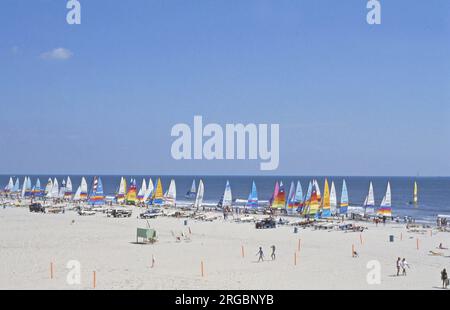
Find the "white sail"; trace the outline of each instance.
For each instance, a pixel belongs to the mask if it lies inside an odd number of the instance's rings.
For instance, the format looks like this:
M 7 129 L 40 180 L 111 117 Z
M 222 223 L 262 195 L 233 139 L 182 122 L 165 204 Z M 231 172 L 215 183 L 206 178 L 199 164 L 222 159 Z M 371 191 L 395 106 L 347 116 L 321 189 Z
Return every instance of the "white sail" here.
M 21 197 L 24 198 L 25 196 L 26 189 L 28 181 L 28 177 L 25 177 L 22 188 L 21 193 Z
M 384 207 L 391 207 L 391 191 L 390 182 L 388 182 L 387 186 L 386 193 L 381 203 L 381 206 Z
M 366 200 L 364 204 L 364 206 L 374 206 L 375 204 L 374 196 L 374 192 L 372 182 L 370 182 L 368 196 L 367 194 Z
M 73 187 L 72 182 L 69 176 L 67 179 L 66 187 L 65 196 L 71 196 L 73 193 Z
M 232 194 L 230 185 L 228 180 L 227 179 L 226 186 L 223 197 L 222 208 L 227 207 L 231 207 L 232 203 Z
M 87 197 L 88 191 L 88 187 L 86 179 L 83 177 L 82 176 L 81 185 L 81 191 L 80 195 L 81 195 L 85 194 Z
M 64 198 L 64 197 L 66 190 L 66 183 L 64 179 L 63 180 L 61 186 L 59 190 L 58 198 Z
M 194 208 L 198 209 L 199 208 L 201 207 L 203 203 L 204 189 L 203 181 L 201 179 L 199 182 L 197 193 L 194 204 Z
M 321 197 L 321 194 L 320 187 L 317 180 L 313 180 L 314 186 L 316 190 L 316 194 L 320 197 Z
M 53 180 L 52 182 L 51 178 L 49 178 L 48 182 L 45 188 L 45 192 L 47 197 L 51 197 L 51 192 L 53 185 Z
M 137 197 L 139 200 L 143 200 L 143 199 L 147 190 L 147 187 L 145 177 L 142 182 L 141 189 L 140 187 L 139 191 L 137 195 Z
M 73 198 L 74 201 L 79 201 L 81 198 L 81 186 L 79 186 Z
M 144 195 L 144 199 L 142 200 L 146 201 L 150 198 L 154 190 L 154 186 L 151 178 L 150 177 L 148 184 L 148 186 Z
M 413 203 L 416 204 L 417 204 L 418 200 L 418 185 L 416 180 L 414 183 L 413 199 Z
M 59 186 L 58 181 L 55 177 L 53 183 L 53 185 L 51 191 L 51 196 L 49 197 L 54 198 L 58 198 L 59 192 Z
M 166 205 L 171 206 L 175 206 L 176 204 L 176 186 L 175 181 L 173 178 L 170 182 L 169 188 L 168 189 L 164 197 L 165 206 Z
M 337 212 L 337 198 L 335 186 L 334 182 L 333 180 L 331 184 L 330 197 L 330 210 L 332 215 L 335 215 Z
M 10 176 L 9 181 L 6 187 L 5 188 L 6 191 L 8 192 L 12 191 L 14 187 L 14 183 L 12 177 L 11 178 Z

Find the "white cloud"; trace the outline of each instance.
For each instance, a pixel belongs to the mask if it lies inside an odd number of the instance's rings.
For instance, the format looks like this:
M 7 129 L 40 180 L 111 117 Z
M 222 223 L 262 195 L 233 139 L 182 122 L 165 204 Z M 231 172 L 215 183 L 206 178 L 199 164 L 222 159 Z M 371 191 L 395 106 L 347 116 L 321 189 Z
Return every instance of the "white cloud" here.
M 72 57 L 73 55 L 73 53 L 69 50 L 65 48 L 60 47 L 43 53 L 39 56 L 43 59 L 60 60 L 66 60 Z

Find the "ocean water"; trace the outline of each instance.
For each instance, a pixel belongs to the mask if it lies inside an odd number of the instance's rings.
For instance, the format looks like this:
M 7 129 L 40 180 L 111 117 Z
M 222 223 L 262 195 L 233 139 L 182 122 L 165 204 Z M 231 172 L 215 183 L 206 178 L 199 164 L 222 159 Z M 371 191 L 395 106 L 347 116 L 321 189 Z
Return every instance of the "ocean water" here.
M 392 194 L 392 208 L 394 216 L 411 216 L 420 221 L 434 223 L 437 214 L 450 214 L 450 177 L 339 177 L 328 177 L 329 184 L 334 180 L 339 203 L 341 194 L 342 180 L 346 180 L 348 189 L 350 205 L 361 205 L 367 194 L 370 180 L 373 182 L 376 205 L 380 204 L 386 190 L 387 181 L 390 181 Z M 230 181 L 233 199 L 247 199 L 254 179 L 256 183 L 259 200 L 269 200 L 273 192 L 275 181 L 282 181 L 287 193 L 291 183 L 300 180 L 305 194 L 309 181 L 314 178 L 318 180 L 322 194 L 325 177 L 303 176 L 298 177 L 288 176 L 206 176 L 202 177 L 205 187 L 204 201 L 214 203 L 218 201 L 223 193 L 226 181 Z M 184 195 L 189 189 L 194 178 L 198 186 L 199 176 L 161 176 L 164 192 L 172 178 L 176 180 L 177 196 L 178 200 L 185 200 Z M 103 175 L 101 177 L 106 195 L 114 195 L 119 185 L 121 176 Z M 68 176 L 30 175 L 33 185 L 39 177 L 42 187 L 44 187 L 49 177 L 58 179 L 59 183 Z M 414 181 L 418 181 L 419 191 L 419 202 L 417 206 L 409 205 L 412 198 Z M 156 187 L 156 181 L 159 176 L 133 176 L 127 175 L 125 179 L 135 178 L 140 186 L 144 177 L 147 181 L 151 177 Z M 80 183 L 82 175 L 71 175 L 74 192 Z M 0 175 L 0 185 L 2 189 L 8 182 L 10 175 Z M 94 176 L 85 176 L 90 187 Z M 23 174 L 11 177 L 19 177 L 22 184 L 24 178 Z

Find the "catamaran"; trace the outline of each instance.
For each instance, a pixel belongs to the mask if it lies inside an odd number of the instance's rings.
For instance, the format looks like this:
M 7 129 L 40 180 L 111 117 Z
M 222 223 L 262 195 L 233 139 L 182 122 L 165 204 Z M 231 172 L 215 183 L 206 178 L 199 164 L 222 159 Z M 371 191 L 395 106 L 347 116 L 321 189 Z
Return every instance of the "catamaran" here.
M 88 196 L 88 187 L 87 182 L 85 178 L 86 177 L 82 177 L 80 188 L 81 186 L 80 199 L 81 200 L 87 200 Z
M 147 190 L 147 186 L 145 178 L 143 178 L 141 188 L 140 188 L 138 193 L 137 196 L 137 200 L 141 202 L 144 200 L 145 193 Z
M 291 183 L 287 199 L 286 206 L 286 210 L 287 214 L 293 214 L 295 209 L 294 210 L 295 204 L 295 186 L 293 181 L 291 181 Z
M 47 198 L 50 194 L 51 196 L 51 191 L 53 186 L 53 182 L 51 178 L 49 178 L 44 191 L 44 194 Z
M 77 189 L 77 190 L 74 195 L 73 200 L 76 201 L 80 201 L 81 199 L 81 187 L 80 185 Z
M 258 195 L 256 185 L 254 181 L 253 180 L 251 191 L 249 194 L 247 202 L 245 206 L 247 208 L 254 209 L 252 210 L 257 210 L 258 208 Z
M 283 209 L 285 208 L 286 200 L 286 196 L 284 186 L 282 181 L 279 182 L 281 183 L 276 182 L 274 193 L 274 197 L 271 208 L 276 209 Z
M 41 185 L 39 177 L 36 181 L 35 185 L 32 190 L 32 196 L 35 197 L 41 197 L 43 194 L 43 190 L 42 192 Z
M 14 186 L 14 183 L 12 177 L 10 177 L 9 180 L 8 184 L 5 186 L 4 191 L 5 193 L 9 193 L 13 190 Z
M 331 184 L 330 197 L 330 207 L 331 215 L 334 216 L 337 214 L 337 198 L 335 186 L 334 182 L 333 180 Z
M 195 179 L 194 179 L 191 186 L 190 190 L 186 193 L 185 198 L 190 199 L 195 199 L 196 197 L 196 184 Z
M 348 192 L 345 179 L 344 178 L 343 183 L 341 197 L 341 201 L 339 210 L 339 214 L 346 214 L 348 210 L 349 202 L 348 196 Z
M 374 192 L 372 182 L 370 182 L 368 195 L 366 197 L 363 205 L 365 214 L 374 214 L 375 210 L 374 208 L 375 206 Z
M 105 196 L 104 194 L 102 182 L 100 177 L 95 176 L 93 182 L 90 195 L 88 201 L 89 204 L 94 206 L 95 205 L 104 205 L 105 203 Z
M 127 183 L 125 178 L 123 177 L 121 177 L 121 179 L 118 192 L 117 191 L 116 199 L 118 203 L 122 203 L 125 201 L 125 197 L 127 192 Z
M 388 180 L 387 186 L 386 193 L 380 205 L 380 207 L 377 212 L 377 215 L 390 217 L 392 216 L 391 201 L 391 190 L 390 183 Z
M 309 181 L 308 188 L 304 198 L 303 199 L 303 203 L 302 214 L 306 216 L 307 215 L 309 214 L 309 204 L 311 197 L 312 193 L 312 189 L 313 185 L 311 181 Z
M 201 207 L 202 207 L 204 194 L 204 185 L 202 180 L 200 179 L 197 193 L 193 207 L 197 210 Z
M 153 194 L 154 188 L 154 187 L 151 177 L 149 180 L 147 189 L 144 195 L 143 201 L 147 202 Z
M 130 185 L 128 191 L 126 195 L 125 202 L 128 205 L 135 205 L 137 201 L 137 190 L 136 181 L 135 179 L 131 179 L 130 181 Z
M 321 202 L 321 210 L 320 215 L 322 218 L 326 218 L 331 216 L 330 201 L 330 195 L 329 186 L 327 178 L 325 180 L 324 189 L 324 193 L 323 198 Z
M 409 203 L 412 204 L 417 205 L 418 203 L 418 186 L 417 181 L 414 182 L 413 197 L 412 202 Z
M 171 207 L 175 207 L 176 205 L 176 184 L 174 179 L 171 179 L 168 190 L 167 191 L 164 196 L 164 205 Z
M 73 194 L 73 187 L 72 182 L 70 177 L 68 176 L 66 184 L 65 192 L 64 193 L 64 198 L 67 199 L 71 199 Z
M 153 194 L 152 198 L 150 202 L 151 205 L 158 206 L 159 204 L 159 206 L 163 204 L 163 198 L 164 200 L 162 185 L 161 180 L 162 179 L 158 178 L 156 188 Z

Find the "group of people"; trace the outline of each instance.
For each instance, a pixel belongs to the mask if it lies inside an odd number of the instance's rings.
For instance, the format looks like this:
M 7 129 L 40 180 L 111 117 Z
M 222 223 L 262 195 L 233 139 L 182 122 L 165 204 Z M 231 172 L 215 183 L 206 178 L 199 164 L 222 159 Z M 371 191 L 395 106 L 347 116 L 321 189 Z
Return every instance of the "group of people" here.
M 257 253 L 255 254 L 259 256 L 258 261 L 258 262 L 263 261 L 264 261 L 264 253 L 262 247 L 259 247 L 259 249 Z M 270 247 L 272 251 L 271 254 L 271 259 L 274 260 L 276 259 L 275 248 L 276 250 L 275 245 L 273 245 Z
M 410 267 L 405 258 L 401 259 L 399 256 L 396 263 L 397 272 L 397 276 L 399 276 L 401 271 L 403 276 L 405 276 L 407 275 L 406 271 L 406 267 L 410 268 Z

